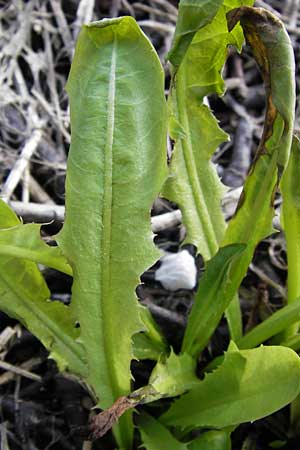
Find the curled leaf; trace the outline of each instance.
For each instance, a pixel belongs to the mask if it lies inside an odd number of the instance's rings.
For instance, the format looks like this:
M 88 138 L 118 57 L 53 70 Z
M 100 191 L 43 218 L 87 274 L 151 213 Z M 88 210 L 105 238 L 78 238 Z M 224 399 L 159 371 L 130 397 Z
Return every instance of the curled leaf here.
M 278 157 L 277 164 L 280 178 L 288 159 L 291 145 L 295 104 L 295 81 L 294 76 L 295 68 L 293 51 L 291 43 L 287 33 L 281 21 L 268 11 L 262 8 L 255 8 L 244 6 L 232 10 L 227 14 L 228 26 L 229 30 L 232 30 L 239 20 L 243 30 L 247 43 L 251 46 L 255 59 L 259 66 L 263 76 L 265 85 L 267 101 L 267 109 L 263 133 L 256 156 L 256 161 L 261 154 L 268 153 L 270 147 L 276 146 Z
M 181 0 L 179 4 L 178 17 L 174 36 L 171 49 L 167 56 L 174 67 L 178 68 L 196 32 L 210 22 L 211 22 L 224 0 Z
M 124 413 L 129 409 L 133 408 L 137 403 L 130 399 L 124 396 L 118 398 L 111 407 L 103 411 L 92 418 L 90 425 L 91 434 L 92 439 L 98 439 L 106 434 L 113 426 Z

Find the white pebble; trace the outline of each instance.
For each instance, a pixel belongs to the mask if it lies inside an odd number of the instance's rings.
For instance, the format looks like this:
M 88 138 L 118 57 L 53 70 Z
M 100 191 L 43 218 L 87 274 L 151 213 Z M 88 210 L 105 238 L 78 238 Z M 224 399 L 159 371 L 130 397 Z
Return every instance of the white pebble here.
M 164 289 L 171 291 L 182 289 L 192 290 L 196 286 L 197 280 L 197 270 L 194 257 L 186 250 L 183 250 L 177 253 L 168 253 L 160 259 L 162 265 L 155 271 L 155 280 L 160 282 Z

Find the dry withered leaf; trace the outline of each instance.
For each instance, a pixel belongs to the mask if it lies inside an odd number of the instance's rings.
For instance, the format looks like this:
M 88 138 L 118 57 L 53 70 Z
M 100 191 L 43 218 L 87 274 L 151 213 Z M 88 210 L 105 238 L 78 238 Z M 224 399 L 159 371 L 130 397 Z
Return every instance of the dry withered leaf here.
M 112 406 L 93 417 L 90 424 L 91 435 L 91 439 L 95 440 L 98 439 L 107 433 L 118 420 L 123 413 L 137 405 L 139 402 L 128 398 L 124 396 L 118 398 Z

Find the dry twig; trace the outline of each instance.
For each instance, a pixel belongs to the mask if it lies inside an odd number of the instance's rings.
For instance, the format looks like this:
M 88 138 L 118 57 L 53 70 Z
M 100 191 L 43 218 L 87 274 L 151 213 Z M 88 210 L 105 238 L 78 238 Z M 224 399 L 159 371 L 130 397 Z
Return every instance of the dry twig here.
M 6 199 L 9 200 L 11 196 L 19 182 L 32 156 L 36 150 L 39 143 L 41 139 L 43 134 L 42 129 L 38 128 L 33 132 L 31 137 L 27 142 L 21 152 L 20 156 L 16 162 L 7 179 L 2 189 L 1 196 Z

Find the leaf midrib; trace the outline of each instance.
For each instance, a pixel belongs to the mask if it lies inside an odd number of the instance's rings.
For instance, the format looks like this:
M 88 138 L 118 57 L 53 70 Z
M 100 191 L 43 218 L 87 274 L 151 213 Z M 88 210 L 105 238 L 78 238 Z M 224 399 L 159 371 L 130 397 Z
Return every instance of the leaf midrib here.
M 101 253 L 103 261 L 101 265 L 101 278 L 102 282 L 99 305 L 102 310 L 102 318 L 103 328 L 102 326 L 104 353 L 108 368 L 109 375 L 108 379 L 110 383 L 111 392 L 115 393 L 115 388 L 118 384 L 116 378 L 116 374 L 114 370 L 113 352 L 110 344 L 110 321 L 111 313 L 108 309 L 108 305 L 111 304 L 111 250 L 112 228 L 113 189 L 113 148 L 114 138 L 115 116 L 116 88 L 116 70 L 117 48 L 117 38 L 115 35 L 112 47 L 111 63 L 109 74 L 109 80 L 107 102 L 107 117 L 106 138 L 104 150 L 104 184 L 103 207 L 103 229 L 101 243 Z

